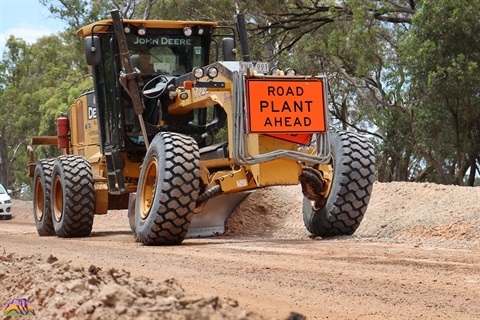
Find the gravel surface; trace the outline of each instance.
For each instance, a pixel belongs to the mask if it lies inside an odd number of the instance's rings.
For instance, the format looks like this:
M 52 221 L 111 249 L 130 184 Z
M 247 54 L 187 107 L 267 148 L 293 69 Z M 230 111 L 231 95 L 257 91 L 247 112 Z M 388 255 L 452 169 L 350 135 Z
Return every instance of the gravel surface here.
M 269 319 L 254 312 L 247 311 L 234 299 L 215 295 L 206 297 L 186 292 L 178 280 L 171 278 L 156 279 L 134 276 L 128 271 L 118 268 L 108 268 L 94 264 L 86 264 L 82 266 L 54 255 L 19 254 L 15 248 L 2 246 L 4 241 L 0 241 L 0 294 L 3 306 L 10 301 L 3 300 L 23 297 L 35 302 L 44 319 Z M 418 247 L 476 249 L 480 246 L 480 188 L 473 188 L 420 183 L 396 183 L 375 183 L 369 207 L 361 226 L 353 236 L 336 238 L 349 243 L 401 243 L 413 244 L 412 248 Z M 258 238 L 263 243 L 272 239 L 294 241 L 303 241 L 310 238 L 302 221 L 300 187 L 272 187 L 256 191 L 237 207 L 228 222 L 226 235 L 218 238 L 225 241 L 227 249 L 236 248 L 235 241 L 240 238 L 239 246 L 248 241 L 255 251 L 267 250 L 251 241 Z M 14 201 L 14 219 L 0 222 L 0 239 L 19 234 L 35 239 L 31 202 Z M 112 234 L 125 232 L 129 228 L 124 210 L 113 214 L 95 217 L 94 230 L 98 236 L 106 234 L 105 227 Z M 467 280 L 469 285 L 475 285 L 480 280 L 472 276 L 478 263 L 465 250 L 463 265 L 468 265 L 469 280 L 459 279 L 459 283 Z M 463 316 L 466 320 L 480 315 L 478 300 L 473 300 L 476 313 L 472 316 Z M 303 319 L 302 315 L 293 313 L 280 319 Z M 279 255 L 288 254 L 290 249 L 279 249 L 274 252 Z M 447 311 L 439 314 L 449 318 L 455 313 Z M 129 239 L 129 245 L 140 245 Z M 457 305 L 471 302 L 470 298 Z M 68 245 L 69 239 L 60 243 Z M 344 255 L 338 251 L 335 255 Z

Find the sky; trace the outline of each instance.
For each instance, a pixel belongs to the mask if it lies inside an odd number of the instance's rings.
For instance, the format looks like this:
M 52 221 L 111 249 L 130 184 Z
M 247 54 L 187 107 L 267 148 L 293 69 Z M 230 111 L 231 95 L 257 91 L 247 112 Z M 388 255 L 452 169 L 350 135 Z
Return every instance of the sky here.
M 58 19 L 54 19 L 46 7 L 42 6 L 38 0 L 0 0 L 0 54 L 3 54 L 5 42 L 11 34 L 23 39 L 29 43 L 33 43 L 42 36 L 54 34 L 66 28 L 66 24 L 62 21 Z

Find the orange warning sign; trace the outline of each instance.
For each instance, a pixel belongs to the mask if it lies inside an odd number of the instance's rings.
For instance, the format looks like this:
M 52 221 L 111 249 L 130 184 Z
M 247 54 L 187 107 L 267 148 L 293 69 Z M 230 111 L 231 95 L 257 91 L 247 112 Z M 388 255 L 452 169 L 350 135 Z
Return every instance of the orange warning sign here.
M 249 115 L 249 127 L 251 133 L 313 133 L 326 131 L 326 117 L 323 80 L 318 78 L 310 79 L 283 79 L 251 78 L 246 80 L 247 102 L 247 107 Z

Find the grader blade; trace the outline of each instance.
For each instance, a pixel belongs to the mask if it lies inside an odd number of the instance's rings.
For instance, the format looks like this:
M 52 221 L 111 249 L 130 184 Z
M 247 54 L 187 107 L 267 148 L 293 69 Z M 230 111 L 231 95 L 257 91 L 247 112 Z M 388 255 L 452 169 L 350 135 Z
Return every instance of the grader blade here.
M 226 195 L 221 195 L 210 199 L 203 210 L 193 216 L 186 238 L 207 237 L 224 234 L 226 230 L 225 225 L 227 219 L 234 210 L 251 192 L 242 192 Z

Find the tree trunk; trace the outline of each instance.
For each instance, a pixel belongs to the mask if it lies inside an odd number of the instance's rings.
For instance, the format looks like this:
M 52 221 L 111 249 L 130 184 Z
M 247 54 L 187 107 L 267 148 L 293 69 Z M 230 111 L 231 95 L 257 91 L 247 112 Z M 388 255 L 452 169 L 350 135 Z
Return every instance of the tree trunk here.
M 150 16 L 153 3 L 154 5 L 155 0 L 148 0 L 147 3 L 146 7 L 144 12 L 143 19 L 146 20 L 150 19 Z
M 470 157 L 470 169 L 469 176 L 468 180 L 467 185 L 473 187 L 475 183 L 475 177 L 477 169 L 477 166 L 475 157 Z
M 0 133 L 0 182 L 5 188 L 6 190 L 9 186 L 8 185 L 8 170 L 9 164 L 8 151 L 8 147 L 7 142 L 3 133 Z

